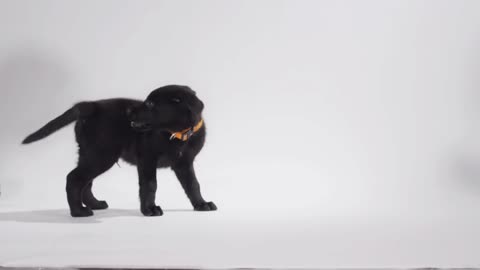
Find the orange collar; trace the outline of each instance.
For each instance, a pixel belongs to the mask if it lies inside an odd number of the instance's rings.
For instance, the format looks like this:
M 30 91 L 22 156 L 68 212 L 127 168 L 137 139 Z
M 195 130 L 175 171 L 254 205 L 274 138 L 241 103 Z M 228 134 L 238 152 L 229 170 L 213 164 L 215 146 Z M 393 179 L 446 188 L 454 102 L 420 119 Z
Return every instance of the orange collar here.
M 177 139 L 184 141 L 186 141 L 196 132 L 203 126 L 203 119 L 202 119 L 192 128 L 188 128 L 181 131 L 175 132 L 171 132 L 170 140 Z

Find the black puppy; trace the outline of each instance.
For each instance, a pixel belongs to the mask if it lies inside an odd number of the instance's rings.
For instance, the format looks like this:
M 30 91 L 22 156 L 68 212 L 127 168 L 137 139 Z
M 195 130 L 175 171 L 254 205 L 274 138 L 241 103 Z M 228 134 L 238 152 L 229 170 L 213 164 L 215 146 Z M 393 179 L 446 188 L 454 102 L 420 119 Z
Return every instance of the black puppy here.
M 204 200 L 194 171 L 193 162 L 196 156 L 203 147 L 206 135 L 205 126 L 201 115 L 204 105 L 193 90 L 186 86 L 168 85 L 154 90 L 144 102 L 130 99 L 111 99 L 78 103 L 68 110 L 25 139 L 22 144 L 27 144 L 43 138 L 76 120 L 75 133 L 79 148 L 79 158 L 77 167 L 68 174 L 66 188 L 68 202 L 72 217 L 82 217 L 94 215 L 92 210 L 104 209 L 108 208 L 108 204 L 95 198 L 92 192 L 92 180 L 109 169 L 121 158 L 129 163 L 137 165 L 139 179 L 141 212 L 146 216 L 159 216 L 163 214 L 162 209 L 154 203 L 157 186 L 156 168 L 171 167 L 179 180 L 195 210 L 202 211 L 217 210 L 216 204 Z

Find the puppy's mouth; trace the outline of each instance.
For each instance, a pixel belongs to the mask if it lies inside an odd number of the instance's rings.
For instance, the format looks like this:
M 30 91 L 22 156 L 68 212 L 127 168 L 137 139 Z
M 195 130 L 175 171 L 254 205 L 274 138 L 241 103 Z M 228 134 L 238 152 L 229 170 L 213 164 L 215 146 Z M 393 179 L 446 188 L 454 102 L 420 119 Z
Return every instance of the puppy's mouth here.
M 139 131 L 147 131 L 152 129 L 152 125 L 150 123 L 140 122 L 131 121 L 130 125 L 134 130 Z

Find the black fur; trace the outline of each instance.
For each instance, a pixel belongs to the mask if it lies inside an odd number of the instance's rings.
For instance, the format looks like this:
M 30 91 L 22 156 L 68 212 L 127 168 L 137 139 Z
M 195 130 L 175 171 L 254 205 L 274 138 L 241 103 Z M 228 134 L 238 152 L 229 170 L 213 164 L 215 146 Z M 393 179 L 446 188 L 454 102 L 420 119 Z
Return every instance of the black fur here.
M 27 144 L 44 138 L 63 127 L 76 121 L 75 128 L 76 139 L 79 146 L 79 158 L 77 166 L 67 176 L 66 192 L 71 215 L 75 217 L 81 217 L 93 215 L 92 210 L 104 209 L 108 208 L 108 204 L 104 201 L 97 200 L 92 193 L 92 183 L 95 178 L 109 169 L 121 158 L 129 163 L 137 166 L 139 181 L 140 209 L 145 216 L 158 216 L 163 214 L 162 209 L 155 204 L 155 195 L 157 187 L 156 168 L 170 167 L 175 173 L 195 210 L 202 211 L 208 211 L 217 209 L 214 203 L 205 201 L 200 192 L 200 187 L 194 172 L 193 161 L 204 145 L 206 132 L 205 124 L 186 141 L 176 139 L 170 140 L 171 133 L 195 126 L 202 118 L 203 102 L 197 98 L 195 92 L 186 86 L 170 85 L 155 89 L 144 102 L 130 99 L 111 99 L 78 103 L 68 110 L 25 139 L 22 144 Z

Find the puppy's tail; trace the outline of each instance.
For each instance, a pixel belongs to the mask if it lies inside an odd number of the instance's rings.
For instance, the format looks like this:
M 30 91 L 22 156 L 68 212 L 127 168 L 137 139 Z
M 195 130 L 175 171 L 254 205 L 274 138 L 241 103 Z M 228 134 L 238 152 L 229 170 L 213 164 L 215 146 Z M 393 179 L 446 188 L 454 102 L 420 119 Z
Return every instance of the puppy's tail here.
M 61 115 L 57 117 L 49 122 L 44 126 L 35 132 L 26 137 L 22 142 L 22 144 L 28 144 L 37 141 L 46 137 L 58 130 L 77 120 L 80 117 L 84 117 L 92 114 L 94 110 L 94 103 L 90 102 L 81 102 L 76 104 Z

